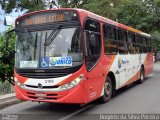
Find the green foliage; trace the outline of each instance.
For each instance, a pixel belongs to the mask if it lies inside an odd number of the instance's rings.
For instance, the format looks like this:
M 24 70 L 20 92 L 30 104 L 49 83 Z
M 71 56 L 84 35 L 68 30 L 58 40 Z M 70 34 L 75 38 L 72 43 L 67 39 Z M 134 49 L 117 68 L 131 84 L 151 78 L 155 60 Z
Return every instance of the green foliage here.
M 0 35 L 0 78 L 2 81 L 3 83 L 5 80 L 9 80 L 11 82 L 13 81 L 13 77 L 14 61 L 14 55 L 12 53 L 8 53 L 5 48 L 5 35 Z M 16 37 L 15 33 L 13 33 L 9 35 L 10 40 L 9 42 L 9 46 L 8 48 L 12 51 L 14 51 L 15 41 L 14 43 L 15 39 L 15 35 Z
M 119 22 L 121 22 L 125 24 L 140 30 L 145 32 L 150 33 L 153 31 L 158 30 L 160 25 L 160 8 L 158 7 L 160 3 L 160 1 L 152 0 L 148 0 L 142 1 L 144 0 L 130 0 L 117 14 Z
M 59 5 L 63 8 L 81 8 L 90 1 L 88 0 L 59 0 Z
M 153 44 L 152 42 L 154 50 L 155 51 L 160 51 L 160 32 L 156 31 L 155 31 L 151 34 L 152 36 Z
M 29 10 L 26 12 L 30 12 L 44 9 L 48 6 L 52 5 L 53 7 L 53 5 L 57 6 L 57 5 L 54 1 L 54 0 L 52 1 L 48 0 L 44 1 L 46 0 L 11 0 L 8 2 L 7 2 L 8 0 L 2 0 L 0 3 L 2 7 L 2 9 L 4 9 L 6 13 L 11 13 L 14 8 L 20 9 L 21 11 L 25 9 Z M 63 7 L 64 8 L 83 8 L 81 7 L 89 1 L 87 0 L 59 0 L 58 2 L 59 6 Z
M 28 12 L 40 10 L 45 8 L 46 6 L 45 2 L 43 1 L 45 0 L 18 0 L 20 1 L 16 0 L 9 0 L 9 3 L 8 1 L 7 3 L 8 0 L 2 0 L 0 4 L 1 4 L 2 8 L 3 9 L 4 9 L 6 13 L 11 13 L 14 8 L 20 9 L 21 11 L 25 9 L 28 9 Z
M 88 0 L 88 1 L 82 8 L 90 11 L 102 16 L 109 18 L 113 20 L 117 20 L 117 14 L 118 12 L 122 7 L 126 1 L 127 0 L 100 0 L 102 1 L 96 0 Z

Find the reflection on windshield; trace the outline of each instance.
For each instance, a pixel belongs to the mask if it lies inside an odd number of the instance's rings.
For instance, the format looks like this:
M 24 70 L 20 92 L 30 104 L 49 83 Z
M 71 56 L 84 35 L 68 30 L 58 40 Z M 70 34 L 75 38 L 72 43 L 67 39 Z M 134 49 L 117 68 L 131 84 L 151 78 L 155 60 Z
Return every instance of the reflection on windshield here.
M 15 66 L 18 68 L 62 68 L 76 66 L 82 64 L 82 59 L 83 57 L 81 43 L 81 32 L 80 28 L 67 28 L 61 29 L 57 28 L 56 30 L 55 28 L 55 32 L 52 30 L 39 31 L 33 32 L 29 32 L 30 36 L 24 32 L 17 33 L 16 51 L 16 55 Z M 30 39 L 32 36 L 32 43 L 31 43 Z

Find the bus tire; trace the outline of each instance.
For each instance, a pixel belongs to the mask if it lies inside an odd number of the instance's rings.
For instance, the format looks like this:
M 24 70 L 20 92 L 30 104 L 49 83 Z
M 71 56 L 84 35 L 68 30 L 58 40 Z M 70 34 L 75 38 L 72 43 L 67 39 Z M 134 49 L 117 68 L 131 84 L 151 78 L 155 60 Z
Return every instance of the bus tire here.
M 140 79 L 138 81 L 139 84 L 142 84 L 144 81 L 144 77 L 145 77 L 144 73 L 144 69 L 145 68 L 141 67 L 140 72 Z
M 105 103 L 109 101 L 110 101 L 111 97 L 112 97 L 113 89 L 112 81 L 110 77 L 108 76 L 105 81 L 104 86 L 104 94 L 100 99 L 101 103 Z

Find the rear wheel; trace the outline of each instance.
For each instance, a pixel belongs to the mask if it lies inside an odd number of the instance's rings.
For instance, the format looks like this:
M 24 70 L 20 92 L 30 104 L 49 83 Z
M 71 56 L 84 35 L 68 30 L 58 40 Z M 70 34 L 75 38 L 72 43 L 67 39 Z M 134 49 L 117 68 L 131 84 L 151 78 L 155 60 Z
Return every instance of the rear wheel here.
M 108 102 L 111 98 L 112 97 L 113 89 L 111 78 L 108 76 L 105 81 L 104 88 L 104 95 L 100 98 L 102 103 Z
M 140 72 L 140 78 L 138 82 L 140 84 L 142 84 L 144 81 L 144 71 L 143 67 L 141 67 Z

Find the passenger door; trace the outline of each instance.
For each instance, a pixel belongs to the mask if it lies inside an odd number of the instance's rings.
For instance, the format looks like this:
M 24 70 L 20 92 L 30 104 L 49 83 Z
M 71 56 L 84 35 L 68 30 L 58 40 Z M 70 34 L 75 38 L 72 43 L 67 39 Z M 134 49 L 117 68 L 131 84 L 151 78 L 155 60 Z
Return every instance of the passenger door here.
M 86 60 L 87 78 L 88 78 L 86 82 L 86 88 L 88 92 L 88 101 L 91 101 L 97 98 L 101 93 L 103 86 L 103 79 L 104 81 L 103 71 L 104 67 L 101 58 L 101 41 L 100 28 L 100 24 L 99 22 L 88 19 L 85 23 L 85 40 L 86 56 Z

